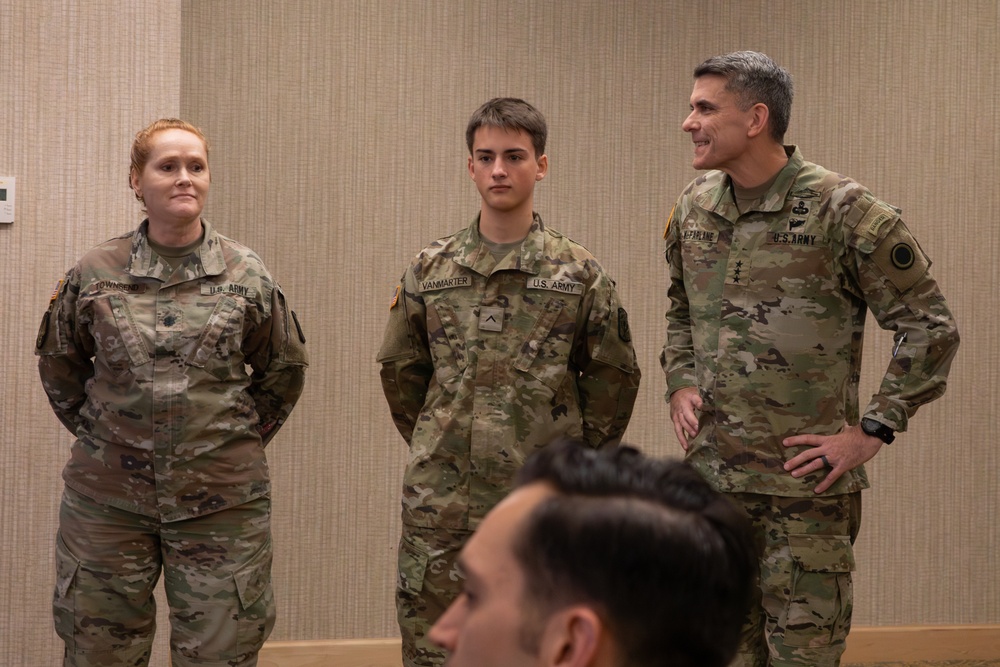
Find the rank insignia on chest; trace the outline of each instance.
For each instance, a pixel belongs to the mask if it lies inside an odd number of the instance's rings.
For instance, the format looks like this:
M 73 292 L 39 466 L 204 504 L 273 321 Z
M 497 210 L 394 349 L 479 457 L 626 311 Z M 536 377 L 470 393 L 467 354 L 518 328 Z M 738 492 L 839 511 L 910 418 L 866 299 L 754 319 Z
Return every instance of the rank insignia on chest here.
M 501 332 L 502 328 L 504 316 L 504 308 L 500 307 L 488 307 L 484 306 L 480 308 L 479 325 L 479 331 Z
M 802 199 L 791 199 L 792 206 L 788 220 L 788 231 L 795 231 L 804 227 L 812 211 L 815 202 L 810 200 Z

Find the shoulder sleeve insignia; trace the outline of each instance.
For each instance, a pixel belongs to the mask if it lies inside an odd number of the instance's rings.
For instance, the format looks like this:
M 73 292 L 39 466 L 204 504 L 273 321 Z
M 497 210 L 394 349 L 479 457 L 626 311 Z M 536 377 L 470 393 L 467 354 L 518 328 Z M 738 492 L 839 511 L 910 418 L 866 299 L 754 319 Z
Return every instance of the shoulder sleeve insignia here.
M 891 248 L 889 256 L 894 267 L 904 271 L 912 267 L 915 261 L 915 253 L 913 248 L 908 242 L 898 242 Z
M 872 261 L 877 265 L 885 277 L 901 292 L 905 292 L 920 280 L 928 271 L 931 263 L 903 222 L 900 220 L 894 224 L 885 237 L 877 246 L 871 256 Z
M 627 313 L 624 308 L 618 308 L 618 335 L 621 340 L 626 343 L 630 343 L 632 339 Z
M 898 218 L 898 212 L 883 202 L 875 201 L 856 227 L 856 233 L 861 236 L 875 243 L 879 239 L 880 231 L 885 224 Z
M 399 297 L 401 290 L 401 285 L 397 285 L 395 289 L 392 297 L 390 303 L 389 310 L 395 308 L 398 303 Z

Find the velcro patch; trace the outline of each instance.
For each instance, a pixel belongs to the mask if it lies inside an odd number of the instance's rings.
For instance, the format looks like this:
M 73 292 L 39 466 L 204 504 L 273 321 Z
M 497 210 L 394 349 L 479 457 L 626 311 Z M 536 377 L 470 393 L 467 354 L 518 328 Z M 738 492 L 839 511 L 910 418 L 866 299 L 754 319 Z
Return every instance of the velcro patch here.
M 568 294 L 579 295 L 583 294 L 584 288 L 583 283 L 566 280 L 561 280 L 550 278 L 528 278 L 526 284 L 527 289 L 539 289 L 553 291 Z
M 498 332 L 502 331 L 502 327 L 504 319 L 504 308 L 500 307 L 492 307 L 482 306 L 480 311 L 479 324 L 479 331 L 485 331 Z
M 905 292 L 924 276 L 929 268 L 930 262 L 904 224 L 899 220 L 872 253 L 871 258 L 889 281 L 901 292 Z
M 60 279 L 57 284 L 52 293 L 50 299 L 50 304 L 56 300 L 64 281 L 63 279 Z
M 401 289 L 401 285 L 397 285 L 395 289 L 390 303 L 389 310 L 392 310 L 398 303 L 400 293 Z
M 769 232 L 767 236 L 767 244 L 772 245 L 793 245 L 812 246 L 823 245 L 824 237 L 820 235 L 789 232 Z
M 691 229 L 684 229 L 681 235 L 682 241 L 686 243 L 697 243 L 714 244 L 718 242 L 719 232 L 713 230 Z
M 257 292 L 256 288 L 242 285 L 235 283 L 230 283 L 226 284 L 201 284 L 201 295 L 208 296 L 225 293 L 228 294 L 235 294 L 250 299 L 255 298 Z
M 102 280 L 93 284 L 94 291 L 114 291 L 135 294 L 141 294 L 146 292 L 147 288 L 146 284 L 126 283 L 110 280 Z M 204 285 L 203 292 L 204 294 Z
M 628 343 L 632 341 L 631 334 L 627 313 L 624 308 L 620 307 L 617 312 L 618 324 L 618 334 L 621 341 Z
M 874 242 L 879 238 L 879 231 L 885 223 L 895 220 L 898 216 L 897 212 L 888 206 L 876 200 L 871 207 L 856 227 L 856 233 Z
M 676 208 L 676 202 L 671 210 L 666 223 L 664 231 L 663 238 L 666 239 L 668 234 L 671 223 L 673 219 Z
M 420 282 L 419 288 L 422 293 L 432 291 L 462 287 L 466 287 L 471 286 L 471 280 L 469 276 L 455 276 L 457 277 L 425 280 Z

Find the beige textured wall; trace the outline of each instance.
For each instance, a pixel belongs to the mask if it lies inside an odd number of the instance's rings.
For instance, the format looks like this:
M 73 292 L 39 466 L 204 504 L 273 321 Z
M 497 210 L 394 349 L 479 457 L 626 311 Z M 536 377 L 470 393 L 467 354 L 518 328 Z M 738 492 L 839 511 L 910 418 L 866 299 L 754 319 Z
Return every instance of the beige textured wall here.
M 962 327 L 963 343 L 946 397 L 917 414 L 912 429 L 874 461 L 858 553 L 856 622 L 863 625 L 1000 623 L 997 414 L 1000 397 L 1000 228 L 992 218 L 999 206 L 1000 11 L 994 0 L 823 3 L 650 0 L 645 2 L 440 0 L 418 4 L 379 0 L 201 0 L 130 2 L 8 0 L 0 8 L 0 71 L 7 95 L 0 99 L 0 176 L 18 176 L 18 223 L 0 229 L 0 329 L 7 343 L 0 398 L 0 665 L 52 665 L 59 650 L 49 619 L 52 534 L 68 438 L 48 411 L 30 355 L 38 320 L 56 278 L 85 248 L 136 223 L 137 210 L 124 186 L 128 137 L 151 117 L 178 111 L 204 128 L 212 142 L 213 189 L 206 215 L 224 232 L 256 248 L 280 280 L 306 329 L 312 360 L 306 396 L 269 451 L 275 482 L 276 587 L 280 614 L 275 640 L 395 635 L 392 607 L 398 492 L 405 448 L 388 419 L 374 361 L 391 292 L 407 260 L 430 240 L 465 225 L 479 203 L 465 172 L 464 123 L 477 104 L 494 95 L 523 95 L 550 119 L 550 174 L 539 188 L 536 206 L 548 223 L 590 247 L 619 282 L 646 377 L 627 440 L 656 455 L 679 454 L 668 428 L 657 356 L 662 340 L 666 274 L 659 235 L 673 199 L 690 178 L 690 142 L 678 127 L 687 111 L 691 69 L 706 56 L 739 48 L 763 49 L 792 71 L 797 92 L 789 140 L 802 146 L 807 158 L 853 176 L 899 207 L 925 248 Z M 873 391 L 888 351 L 888 335 L 871 332 L 863 392 Z
M 58 664 L 62 646 L 52 628 L 50 604 L 54 576 L 53 551 L 62 470 L 72 438 L 53 417 L 39 383 L 33 353 L 38 324 L 56 282 L 79 255 L 97 243 L 135 225 L 140 210 L 126 188 L 129 144 L 135 131 L 154 117 L 180 113 L 181 0 L 3 0 L 0 4 L 0 175 L 17 177 L 16 222 L 0 226 L 0 336 L 4 351 L 0 364 L 0 632 L 0 666 L 38 667 Z

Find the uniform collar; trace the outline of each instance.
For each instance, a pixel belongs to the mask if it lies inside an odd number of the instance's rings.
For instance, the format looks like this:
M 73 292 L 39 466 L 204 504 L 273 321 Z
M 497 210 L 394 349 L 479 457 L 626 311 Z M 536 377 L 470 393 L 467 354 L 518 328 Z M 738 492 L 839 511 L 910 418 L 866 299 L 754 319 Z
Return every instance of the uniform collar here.
M 473 270 L 486 277 L 499 270 L 517 270 L 533 275 L 537 274 L 544 252 L 544 224 L 538 213 L 533 213 L 533 220 L 527 236 L 521 244 L 519 253 L 512 253 L 499 262 L 496 262 L 486 246 L 479 230 L 480 215 L 478 213 L 470 225 L 466 238 L 456 251 L 454 261 Z
M 754 207 L 754 211 L 767 212 L 776 212 L 782 210 L 796 177 L 803 166 L 804 160 L 796 145 L 785 145 L 784 150 L 789 159 L 785 166 L 780 170 L 772 186 L 761 199 L 762 203 Z M 701 195 L 697 198 L 699 206 L 722 216 L 731 222 L 735 222 L 740 216 L 735 200 L 731 177 L 723 174 L 718 184 Z
M 179 267 L 176 272 L 153 251 L 148 241 L 148 219 L 142 222 L 133 236 L 130 258 L 126 266 L 126 272 L 135 277 L 146 277 L 164 281 L 170 278 L 173 283 L 210 276 L 219 275 L 225 271 L 225 260 L 221 246 L 221 238 L 209 222 L 203 219 L 204 235 L 202 243 L 194 253 L 195 261 Z

